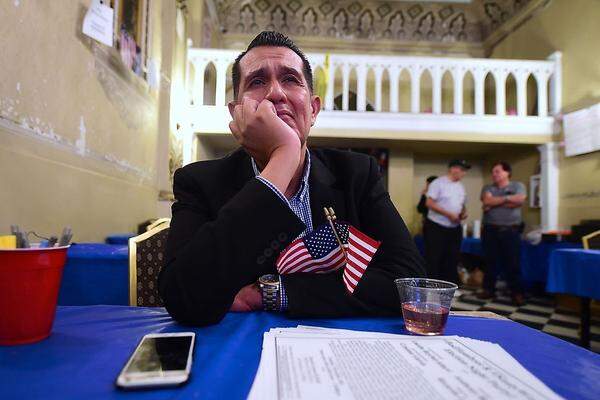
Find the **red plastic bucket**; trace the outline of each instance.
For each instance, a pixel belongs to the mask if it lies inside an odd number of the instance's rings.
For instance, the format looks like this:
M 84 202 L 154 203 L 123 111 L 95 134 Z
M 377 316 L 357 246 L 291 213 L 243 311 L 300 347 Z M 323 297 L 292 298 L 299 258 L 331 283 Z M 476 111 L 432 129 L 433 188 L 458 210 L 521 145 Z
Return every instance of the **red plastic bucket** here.
M 0 345 L 15 345 L 36 342 L 49 336 L 55 315 L 58 294 L 67 252 L 68 246 L 63 247 L 16 249 L 8 250 L 0 249 Z

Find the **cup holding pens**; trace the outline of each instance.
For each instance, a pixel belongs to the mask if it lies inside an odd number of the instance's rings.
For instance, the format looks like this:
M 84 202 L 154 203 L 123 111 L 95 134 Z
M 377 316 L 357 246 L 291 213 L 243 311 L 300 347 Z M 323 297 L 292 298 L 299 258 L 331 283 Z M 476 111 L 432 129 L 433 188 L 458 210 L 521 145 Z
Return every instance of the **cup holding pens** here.
M 441 280 L 421 278 L 404 278 L 395 280 L 396 285 L 399 292 L 401 302 L 403 317 L 406 329 L 412 333 L 422 335 L 439 335 L 443 334 L 447 321 L 454 293 L 458 286 L 453 283 Z
M 0 345 L 13 345 L 37 342 L 49 336 L 53 324 L 60 284 L 69 246 L 42 248 L 38 247 L 13 249 L 9 250 L 0 249 Z

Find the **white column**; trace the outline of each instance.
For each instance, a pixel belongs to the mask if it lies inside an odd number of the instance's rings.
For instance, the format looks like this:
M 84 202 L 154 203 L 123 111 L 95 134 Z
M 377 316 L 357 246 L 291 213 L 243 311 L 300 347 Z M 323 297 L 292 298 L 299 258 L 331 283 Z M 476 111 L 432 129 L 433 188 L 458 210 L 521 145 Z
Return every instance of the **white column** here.
M 463 114 L 463 85 L 464 71 L 457 68 L 452 68 L 453 86 L 453 96 L 454 94 L 453 101 L 454 105 L 453 106 L 453 114 Z
M 537 91 L 538 113 L 538 117 L 546 117 L 548 109 L 547 104 L 548 106 L 548 94 L 547 87 L 548 75 L 543 72 L 536 72 L 534 74 L 537 84 Z
M 541 175 L 541 186 L 540 190 L 541 202 L 542 227 L 543 231 L 555 230 L 559 228 L 558 221 L 559 193 L 559 144 L 555 142 L 551 142 L 538 146 L 538 150 L 540 153 Z
M 382 111 L 382 78 L 384 69 L 383 66 L 377 66 L 375 69 L 375 76 L 376 80 L 375 85 L 375 109 L 378 113 Z
M 420 77 L 422 72 L 422 68 L 411 67 L 409 71 L 411 76 L 411 113 L 420 113 Z
M 501 116 L 505 116 L 506 112 L 506 82 L 507 72 L 503 70 L 493 72 L 495 82 L 496 100 L 496 115 Z
M 431 69 L 432 79 L 432 114 L 441 114 L 442 106 L 441 108 L 442 87 L 441 83 L 442 79 L 442 69 L 438 66 L 436 66 Z
M 484 109 L 484 86 L 486 71 L 480 68 L 478 68 L 472 72 L 474 72 L 475 98 L 475 115 L 484 115 L 485 110 Z
M 547 58 L 548 60 L 554 62 L 554 71 L 551 77 L 550 84 L 550 113 L 553 115 L 557 115 L 561 113 L 562 107 L 562 62 L 561 64 L 562 56 L 562 52 L 555 52 Z
M 192 98 L 195 106 L 199 106 L 203 105 L 204 97 L 204 79 L 205 71 L 207 64 L 207 60 L 194 60 L 193 64 L 194 68 L 194 82 L 192 88 Z
M 325 109 L 329 111 L 334 109 L 334 95 L 335 77 L 335 73 L 336 65 L 332 61 L 330 56 L 329 64 L 328 79 L 327 84 L 325 104 Z
M 401 70 L 398 66 L 394 66 L 389 69 L 390 83 L 390 112 L 399 112 L 399 78 Z
M 350 67 L 348 64 L 344 64 L 343 67 L 343 85 L 342 106 L 342 110 L 344 111 L 348 111 L 349 105 L 349 85 Z
M 216 70 L 216 83 L 215 106 L 225 106 L 226 90 L 226 81 L 227 69 L 229 65 L 229 60 L 220 60 L 215 64 Z
M 365 64 L 360 64 L 357 69 L 357 111 L 366 111 L 366 98 L 367 80 L 368 68 Z
M 519 117 L 527 116 L 527 80 L 529 76 L 529 72 L 525 71 L 520 71 L 515 74 L 517 97 L 517 113 Z

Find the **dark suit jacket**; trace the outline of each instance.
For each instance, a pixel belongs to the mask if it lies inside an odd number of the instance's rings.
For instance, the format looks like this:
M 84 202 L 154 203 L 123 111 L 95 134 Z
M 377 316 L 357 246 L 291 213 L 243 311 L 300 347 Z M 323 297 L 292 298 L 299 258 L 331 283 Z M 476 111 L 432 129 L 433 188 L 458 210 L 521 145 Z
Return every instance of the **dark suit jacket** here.
M 159 290 L 168 311 L 179 322 L 196 325 L 218 323 L 229 309 L 237 292 L 244 286 L 254 282 L 263 274 L 276 273 L 274 264 L 279 252 L 304 230 L 304 224 L 271 189 L 254 177 L 250 159 L 245 151 L 239 149 L 227 157 L 217 160 L 197 162 L 175 171 L 174 192 L 176 200 L 172 208 L 172 218 L 164 266 L 159 277 Z M 353 294 L 347 293 L 339 271 L 329 274 L 298 273 L 284 276 L 283 281 L 289 302 L 288 315 L 295 316 L 397 315 L 400 311 L 399 298 L 393 279 L 424 276 L 423 262 L 406 227 L 383 186 L 375 160 L 365 155 L 339 150 L 311 150 L 311 168 L 309 176 L 310 203 L 314 228 L 326 222 L 322 207 L 333 207 L 339 220 L 348 222 L 366 234 L 382 243 Z

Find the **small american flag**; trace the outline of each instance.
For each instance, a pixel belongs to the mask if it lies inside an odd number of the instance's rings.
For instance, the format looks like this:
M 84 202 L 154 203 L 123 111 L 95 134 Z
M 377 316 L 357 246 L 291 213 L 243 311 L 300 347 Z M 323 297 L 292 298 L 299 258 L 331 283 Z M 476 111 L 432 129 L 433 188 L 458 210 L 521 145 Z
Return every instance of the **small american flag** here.
M 342 278 L 347 290 L 352 293 L 359 282 L 373 256 L 381 243 L 366 235 L 347 223 L 337 222 L 333 223 L 346 252 L 341 249 L 330 224 L 326 223 L 322 225 L 302 238 L 298 238 L 288 245 L 280 254 L 275 264 L 279 274 L 304 273 L 329 273 L 345 267 Z

